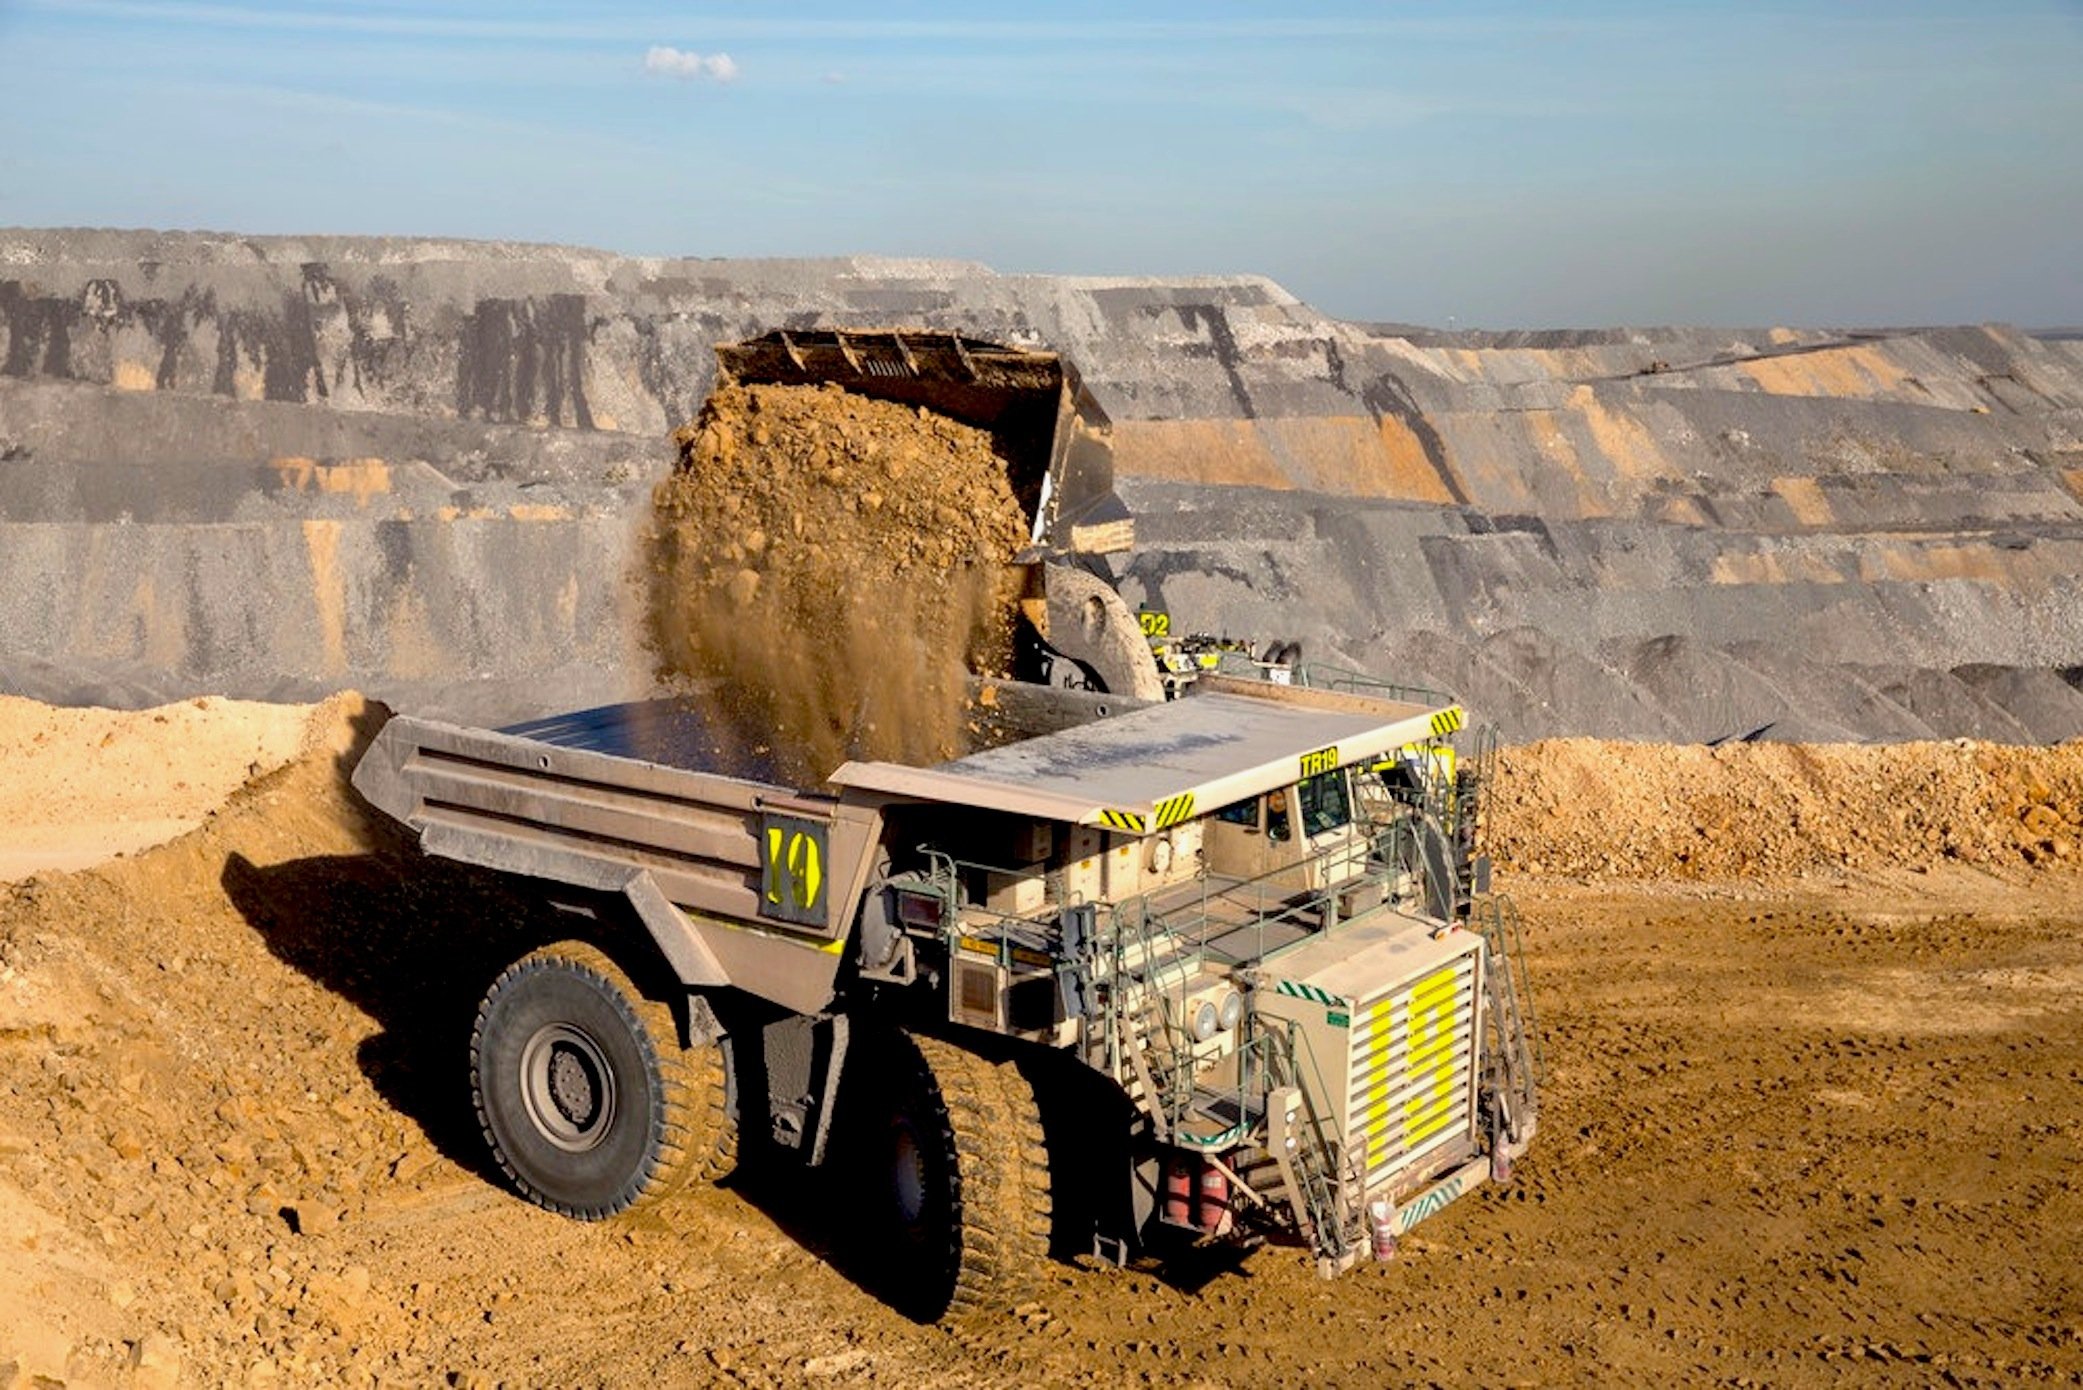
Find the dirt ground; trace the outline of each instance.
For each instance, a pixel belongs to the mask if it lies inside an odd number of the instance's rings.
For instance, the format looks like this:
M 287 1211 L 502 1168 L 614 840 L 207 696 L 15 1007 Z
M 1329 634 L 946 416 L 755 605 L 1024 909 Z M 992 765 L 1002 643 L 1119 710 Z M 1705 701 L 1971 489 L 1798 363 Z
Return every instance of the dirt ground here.
M 310 712 L 304 707 L 204 697 L 134 714 L 98 709 L 59 708 L 12 696 L 0 698 L 0 883 L 41 870 L 76 868 L 157 844 L 193 828 L 247 778 L 286 763 L 299 749 Z
M 1510 1188 L 1482 1190 L 1419 1227 L 1395 1261 L 1320 1283 L 1301 1252 L 1267 1248 L 1238 1263 L 1161 1274 L 1053 1266 L 1036 1301 L 983 1333 L 914 1326 L 875 1297 L 872 1261 L 847 1244 L 844 1189 L 749 1180 L 695 1194 L 646 1227 L 584 1226 L 530 1208 L 490 1181 L 468 1110 L 462 1037 L 482 983 L 538 929 L 530 906 L 492 879 L 427 863 L 343 789 L 341 768 L 380 716 L 345 697 L 311 712 L 309 752 L 248 784 L 191 834 L 139 856 L 0 890 L 0 1385 L 437 1384 L 1323 1385 L 1625 1383 L 2009 1385 L 2083 1377 L 2083 882 L 2058 859 L 1966 861 L 1940 847 L 1910 863 L 1765 878 L 1515 876 L 1549 1069 L 1541 1134 Z M 1522 768 L 1522 802 L 1501 802 L 1500 834 L 1571 836 L 1614 815 L 1608 789 L 1544 801 Z M 1725 833 L 1761 836 L 1769 826 L 1737 815 Z M 2043 771 L 2053 815 L 2075 807 Z M 1995 776 L 1969 757 L 1960 787 Z
M 1561 738 L 1502 751 L 1488 833 L 1491 848 L 1511 871 L 1599 879 L 1775 880 L 1791 875 L 1961 865 L 2000 868 L 2083 865 L 2083 739 L 2043 748 L 1966 740 L 1881 745 L 1737 743 L 1710 748 Z

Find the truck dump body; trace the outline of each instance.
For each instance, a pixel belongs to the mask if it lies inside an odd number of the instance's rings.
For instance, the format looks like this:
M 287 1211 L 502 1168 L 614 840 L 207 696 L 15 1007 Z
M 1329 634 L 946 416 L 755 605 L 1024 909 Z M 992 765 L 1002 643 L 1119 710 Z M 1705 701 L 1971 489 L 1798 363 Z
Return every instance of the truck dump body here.
M 720 729 L 691 701 L 678 698 L 621 703 L 542 718 L 504 727 L 496 732 L 536 742 L 689 771 L 714 773 L 765 783 L 781 781 L 771 759 L 762 750 L 741 748 L 725 729 Z
M 418 831 L 427 853 L 592 891 L 625 894 L 684 983 L 692 987 L 738 984 L 798 1010 L 816 1010 L 829 1003 L 842 945 L 859 902 L 879 821 L 874 812 L 842 807 L 834 797 L 587 748 L 586 742 L 643 739 L 654 754 L 693 755 L 687 725 L 654 708 L 611 707 L 611 711 L 546 723 L 546 739 L 401 717 L 389 720 L 355 769 L 353 784 L 374 806 Z M 788 912 L 767 912 L 768 833 L 783 833 L 783 864 L 792 836 L 814 838 L 822 861 L 804 873 L 812 892 L 787 900 Z
M 844 939 L 856 918 L 882 825 L 876 804 L 768 781 L 766 760 L 721 736 L 695 702 L 659 698 L 580 711 L 493 731 L 400 716 L 389 720 L 353 772 L 354 786 L 372 805 L 418 832 L 427 853 L 592 891 L 626 894 L 688 987 L 744 987 L 791 1009 L 814 1011 L 829 1004 Z M 1141 707 L 1135 702 L 988 681 L 978 737 L 1019 738 Z

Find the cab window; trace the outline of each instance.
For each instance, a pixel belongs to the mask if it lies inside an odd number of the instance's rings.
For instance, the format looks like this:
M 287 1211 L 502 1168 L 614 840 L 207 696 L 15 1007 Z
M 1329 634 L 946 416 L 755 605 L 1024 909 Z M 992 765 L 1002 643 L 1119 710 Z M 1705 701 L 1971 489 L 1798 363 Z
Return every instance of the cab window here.
M 1297 786 L 1303 836 L 1313 837 L 1348 825 L 1352 820 L 1349 789 L 1345 769 L 1340 768 L 1316 775 L 1301 781 Z
M 1220 821 L 1254 830 L 1259 826 L 1259 799 L 1251 798 L 1222 808 L 1215 813 L 1215 818 Z

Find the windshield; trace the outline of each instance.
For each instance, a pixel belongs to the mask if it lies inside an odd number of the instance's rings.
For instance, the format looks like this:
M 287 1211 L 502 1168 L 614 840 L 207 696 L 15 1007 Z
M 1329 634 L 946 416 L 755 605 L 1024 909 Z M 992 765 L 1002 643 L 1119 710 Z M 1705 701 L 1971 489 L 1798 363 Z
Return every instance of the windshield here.
M 1304 837 L 1313 837 L 1350 824 L 1352 817 L 1347 779 L 1345 769 L 1336 769 L 1302 780 L 1297 787 Z

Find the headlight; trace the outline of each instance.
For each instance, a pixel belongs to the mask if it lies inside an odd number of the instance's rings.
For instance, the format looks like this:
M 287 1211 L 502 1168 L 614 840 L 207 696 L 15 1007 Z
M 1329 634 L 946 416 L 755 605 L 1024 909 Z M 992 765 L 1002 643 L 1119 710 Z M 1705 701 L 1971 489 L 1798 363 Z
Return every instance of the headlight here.
M 897 919 L 906 926 L 936 928 L 942 925 L 945 915 L 945 902 L 939 895 L 898 889 L 894 894 Z
M 1225 1030 L 1235 1028 L 1241 1019 L 1243 1002 L 1241 994 L 1233 989 L 1224 995 L 1218 1009 L 1218 1026 Z
M 1218 1008 L 1212 1001 L 1202 1000 L 1194 1008 L 1192 1018 L 1192 1034 L 1196 1042 L 1205 1042 L 1214 1037 L 1218 1030 Z

